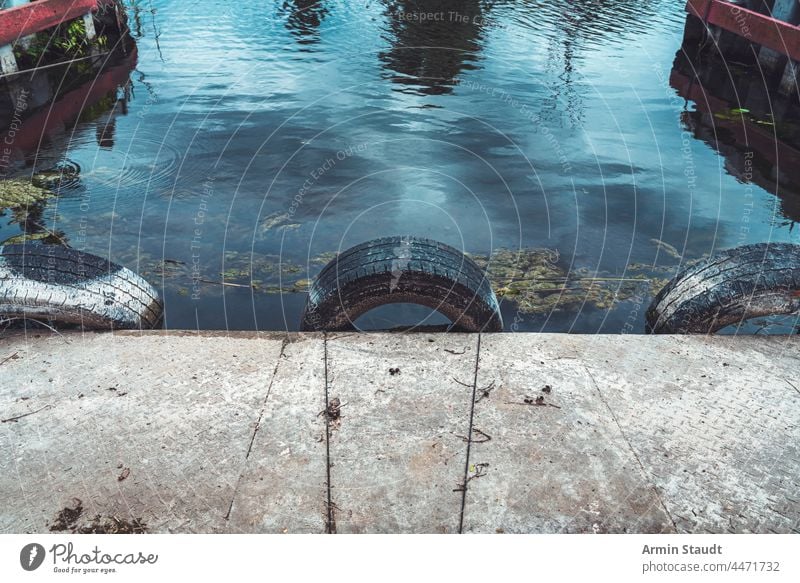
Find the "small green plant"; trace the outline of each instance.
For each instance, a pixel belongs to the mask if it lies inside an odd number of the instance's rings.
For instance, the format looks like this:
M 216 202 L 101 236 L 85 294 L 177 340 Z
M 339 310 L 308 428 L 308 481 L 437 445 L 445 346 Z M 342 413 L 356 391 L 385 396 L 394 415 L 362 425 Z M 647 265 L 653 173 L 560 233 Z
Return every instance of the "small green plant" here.
M 14 47 L 15 56 L 23 69 L 40 66 L 63 60 L 79 59 L 90 55 L 92 45 L 102 50 L 108 50 L 108 38 L 104 35 L 97 36 L 93 41 L 87 40 L 85 26 L 82 19 L 78 19 L 71 22 L 60 25 L 50 30 L 35 34 L 26 48 L 21 42 Z
M 16 44 L 14 47 L 15 56 L 18 62 L 25 62 L 30 59 L 35 62 L 39 62 L 44 54 L 48 51 L 51 35 L 46 32 L 40 32 L 35 34 L 26 48 L 21 44 Z
M 66 55 L 72 57 L 79 56 L 90 44 L 86 37 L 86 30 L 83 20 L 79 19 L 73 21 L 64 27 L 64 25 L 59 26 L 61 34 L 57 34 L 53 42 L 53 46 L 61 51 Z

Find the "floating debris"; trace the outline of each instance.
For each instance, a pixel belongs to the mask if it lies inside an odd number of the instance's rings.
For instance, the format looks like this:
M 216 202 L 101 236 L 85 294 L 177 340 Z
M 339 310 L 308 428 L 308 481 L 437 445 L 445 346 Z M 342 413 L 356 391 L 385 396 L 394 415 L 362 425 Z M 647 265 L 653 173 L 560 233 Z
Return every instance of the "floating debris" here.
M 300 279 L 293 283 L 292 291 L 298 293 L 307 292 L 311 285 L 312 280 L 308 279 Z
M 654 238 L 649 241 L 656 245 L 659 249 L 659 250 L 663 251 L 668 255 L 674 258 L 678 259 L 682 259 L 682 254 L 673 246 L 659 239 Z
M 290 214 L 285 212 L 283 213 L 274 213 L 267 216 L 260 221 L 260 228 L 262 236 L 266 234 L 269 231 L 273 230 L 277 231 L 292 230 L 299 228 L 302 224 L 298 223 L 292 223 L 288 222 L 291 218 Z
M 289 219 L 288 213 L 274 213 L 267 216 L 261 220 L 260 225 L 262 232 L 267 231 L 279 225 L 285 221 Z
M 311 259 L 311 263 L 325 265 L 337 257 L 340 254 L 337 252 L 324 252 Z
M 156 262 L 152 268 L 152 272 L 161 277 L 173 277 L 188 273 L 188 269 L 185 262 L 171 259 L 163 259 Z

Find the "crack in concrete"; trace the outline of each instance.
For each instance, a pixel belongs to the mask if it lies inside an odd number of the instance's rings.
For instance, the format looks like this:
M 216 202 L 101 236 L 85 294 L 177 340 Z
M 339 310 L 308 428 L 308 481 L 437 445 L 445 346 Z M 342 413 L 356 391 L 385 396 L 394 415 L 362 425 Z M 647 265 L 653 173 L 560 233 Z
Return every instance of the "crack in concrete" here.
M 266 409 L 266 405 L 282 359 L 284 356 L 285 347 L 289 344 L 289 337 L 283 339 L 278 357 L 271 377 L 265 395 L 248 447 L 240 474 L 237 479 L 228 509 L 224 519 L 229 520 L 236 497 L 237 496 L 240 484 L 244 476 L 249 458 Z
M 655 496 L 674 528 L 676 533 L 678 532 L 677 524 L 669 511 L 656 486 L 624 431 L 615 413 L 602 392 L 597 382 L 588 366 L 583 365 L 583 369 L 585 370 L 601 400 L 608 410 L 614 422 L 626 444 L 640 468 L 644 477 L 647 479 Z
M 12 417 L 6 419 L 0 420 L 0 424 L 1 423 L 17 422 L 18 420 L 51 408 L 53 406 L 49 404 L 44 406 L 39 409 L 22 414 Z
M 330 441 L 331 432 L 330 427 L 331 420 L 328 414 L 324 415 L 325 420 L 326 466 L 326 492 L 327 496 L 326 505 L 325 530 L 326 534 L 336 534 L 335 512 L 336 506 L 332 499 L 331 470 Z M 324 411 L 329 411 L 329 378 L 328 355 L 328 334 L 324 333 L 323 337 L 324 355 L 325 406 Z

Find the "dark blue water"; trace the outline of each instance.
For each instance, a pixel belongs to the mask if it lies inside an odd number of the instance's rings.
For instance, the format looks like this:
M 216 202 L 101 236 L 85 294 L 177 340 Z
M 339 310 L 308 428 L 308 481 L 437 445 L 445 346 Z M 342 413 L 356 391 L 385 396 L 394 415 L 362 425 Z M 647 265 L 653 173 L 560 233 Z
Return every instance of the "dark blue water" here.
M 501 249 L 543 249 L 558 252 L 560 268 L 576 277 L 626 278 L 632 264 L 654 266 L 659 277 L 670 278 L 683 263 L 729 246 L 771 240 L 800 242 L 800 236 L 775 189 L 740 178 L 717 149 L 688 130 L 694 104 L 679 97 L 668 82 L 684 29 L 683 3 L 671 0 L 592 1 L 300 1 L 234 2 L 139 0 L 128 9 L 138 54 L 111 107 L 50 132 L 16 171 L 22 176 L 64 162 L 80 168 L 79 179 L 63 184 L 44 214 L 50 228 L 64 233 L 74 247 L 106 256 L 144 274 L 164 293 L 168 328 L 297 329 L 305 297 L 303 280 L 316 274 L 331 254 L 371 238 L 396 234 L 432 237 L 479 256 Z M 508 329 L 619 333 L 644 330 L 644 308 L 659 287 L 644 283 L 612 303 L 574 302 L 522 313 L 511 297 L 502 301 Z M 389 327 L 426 316 L 427 311 L 403 307 L 362 318 L 365 327 Z M 0 240 L 19 229 L 0 218 Z

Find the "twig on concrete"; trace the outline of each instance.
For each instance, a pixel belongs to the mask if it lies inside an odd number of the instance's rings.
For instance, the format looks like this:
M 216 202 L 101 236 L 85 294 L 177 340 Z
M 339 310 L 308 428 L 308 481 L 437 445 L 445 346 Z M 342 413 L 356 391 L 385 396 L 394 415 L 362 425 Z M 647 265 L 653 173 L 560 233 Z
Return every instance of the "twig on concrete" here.
M 468 481 L 484 476 L 487 472 L 486 468 L 489 468 L 489 463 L 478 463 L 474 465 L 475 471 L 473 475 L 468 478 Z
M 794 390 L 800 394 L 800 390 L 797 386 L 787 379 L 784 378 L 783 380 L 789 384 Z
M 461 381 L 460 381 L 454 377 L 451 377 L 452 379 L 453 380 L 460 385 L 469 388 L 473 388 L 473 385 L 465 383 Z
M 492 440 L 491 436 L 484 432 L 476 428 L 473 428 L 473 432 L 483 439 L 473 439 L 473 443 L 484 443 Z
M 492 440 L 491 436 L 477 428 L 473 428 L 472 431 L 473 433 L 478 435 L 482 439 L 472 439 L 472 443 L 484 443 Z M 454 436 L 459 438 L 463 440 L 464 442 L 468 442 L 470 440 L 466 437 L 458 434 L 453 434 Z
M 468 476 L 464 482 L 460 483 L 457 488 L 453 489 L 453 492 L 466 492 L 467 484 L 474 479 L 476 479 L 485 476 L 487 473 L 487 468 L 489 467 L 489 463 L 478 463 L 471 466 L 470 470 L 474 472 L 472 475 Z
M 14 317 L 2 320 L 0 324 L 6 324 L 14 321 L 21 320 L 29 320 L 37 323 L 43 326 L 59 336 L 68 344 L 71 344 L 71 341 L 55 328 L 44 322 L 40 320 L 26 316 L 27 317 L 22 318 L 18 317 Z
M 34 414 L 51 407 L 51 405 L 47 405 L 37 410 L 20 415 L 6 419 L 0 420 L 0 423 L 15 422 L 23 418 Z
M 62 333 L 52 326 L 42 321 L 28 317 L 26 319 L 33 321 L 47 328 L 60 337 L 68 344 L 72 342 L 67 338 Z
M 11 355 L 0 361 L 0 365 L 1 365 L 10 360 L 19 358 L 18 357 L 18 352 L 16 352 Z
M 561 409 L 561 407 L 557 405 L 550 403 L 546 403 L 543 396 L 538 396 L 535 398 L 528 397 L 526 396 L 522 402 L 513 402 L 507 401 L 504 403 L 515 405 L 536 406 L 541 407 L 548 406 L 556 408 Z
M 464 347 L 462 351 L 458 352 L 454 350 L 445 348 L 444 351 L 455 355 L 461 355 L 465 354 L 468 348 L 469 347 Z
M 495 381 L 492 381 L 490 384 L 480 389 L 478 389 L 479 395 L 474 402 L 477 403 L 490 396 L 491 391 L 495 389 Z

